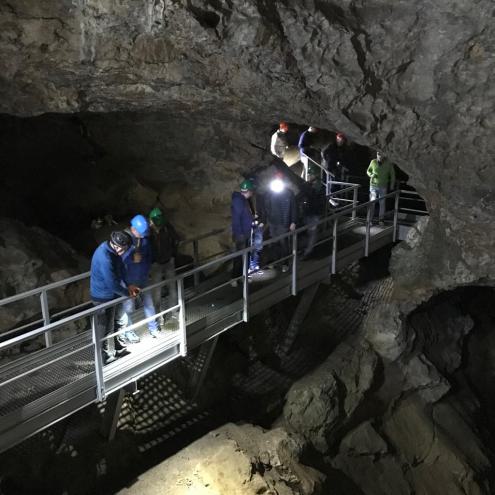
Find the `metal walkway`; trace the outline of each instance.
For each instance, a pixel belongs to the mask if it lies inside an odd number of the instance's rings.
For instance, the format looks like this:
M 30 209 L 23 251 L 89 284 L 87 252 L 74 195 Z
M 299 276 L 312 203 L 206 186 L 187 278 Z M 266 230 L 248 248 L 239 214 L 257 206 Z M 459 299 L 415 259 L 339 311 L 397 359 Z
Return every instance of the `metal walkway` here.
M 283 239 L 291 246 L 290 255 L 275 261 L 252 274 L 248 274 L 248 258 L 251 248 L 218 257 L 178 275 L 173 279 L 177 285 L 179 303 L 156 314 L 170 319 L 158 339 L 151 338 L 146 329 L 146 319 L 141 319 L 127 328 L 135 328 L 142 336 L 141 343 L 129 346 L 130 354 L 104 367 L 101 358 L 101 342 L 95 338 L 94 317 L 96 312 L 124 301 L 123 297 L 94 308 L 85 302 L 51 316 L 49 311 L 50 291 L 63 290 L 75 283 L 87 283 L 87 273 L 1 300 L 0 305 L 18 304 L 30 297 L 40 297 L 42 319 L 24 326 L 1 335 L 0 355 L 4 364 L 0 366 L 0 453 L 59 420 L 129 384 L 182 356 L 186 356 L 187 352 L 279 302 L 334 274 L 349 264 L 397 240 L 401 221 L 399 210 L 399 190 L 386 195 L 395 205 L 385 226 L 373 225 L 372 218 L 377 201 L 357 204 L 356 185 L 348 185 L 334 195 L 344 198 L 351 191 L 351 204 L 320 220 L 318 238 L 312 259 L 301 261 L 300 246 L 304 243 L 309 225 L 303 226 L 295 231 L 264 242 L 264 250 Z M 236 257 L 242 257 L 244 269 L 242 276 L 237 279 L 238 287 L 234 288 L 225 268 Z M 27 354 L 20 352 L 21 346 L 30 341 L 44 340 L 45 346 L 40 350 Z M 143 290 L 152 290 L 166 285 L 171 281 L 164 281 Z M 291 266 L 286 274 L 280 268 L 283 264 Z M 207 278 L 199 284 L 200 274 Z M 74 334 L 69 338 L 63 337 L 68 333 Z

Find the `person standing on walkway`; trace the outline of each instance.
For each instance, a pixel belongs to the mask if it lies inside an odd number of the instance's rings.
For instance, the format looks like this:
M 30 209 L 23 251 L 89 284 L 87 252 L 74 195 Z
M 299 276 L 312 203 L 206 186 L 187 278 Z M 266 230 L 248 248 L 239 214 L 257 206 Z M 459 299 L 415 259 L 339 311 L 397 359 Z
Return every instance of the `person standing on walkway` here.
M 382 153 L 378 151 L 375 159 L 371 160 L 370 164 L 367 170 L 367 174 L 370 178 L 370 202 L 379 199 L 379 224 L 384 225 L 384 219 L 386 206 L 384 197 L 387 193 L 389 182 L 392 189 L 395 185 L 395 172 L 394 165 L 385 158 Z
M 273 155 L 281 159 L 285 158 L 284 157 L 285 153 L 289 146 L 288 135 L 289 125 L 285 122 L 280 122 L 278 130 L 272 135 L 271 140 L 270 150 Z
M 149 285 L 150 272 L 152 260 L 151 242 L 149 236 L 149 223 L 143 215 L 137 215 L 131 219 L 130 233 L 131 231 L 132 244 L 129 250 L 124 253 L 123 258 L 125 269 L 125 278 L 127 282 L 141 288 Z M 145 317 L 148 318 L 156 314 L 153 302 L 151 291 L 145 291 L 140 294 L 143 304 Z M 130 315 L 135 309 L 135 299 L 130 299 L 124 302 L 124 310 L 127 315 L 128 325 L 132 324 Z M 155 338 L 158 337 L 159 328 L 156 319 L 153 319 L 148 322 L 148 328 L 151 336 Z M 137 343 L 141 340 L 134 330 L 128 330 L 124 334 L 129 343 Z
M 136 297 L 139 292 L 139 288 L 124 281 L 124 267 L 121 257 L 129 248 L 132 242 L 131 236 L 124 231 L 116 231 L 111 233 L 110 239 L 100 244 L 93 254 L 90 275 L 90 293 L 92 301 L 95 306 L 111 301 L 122 296 Z M 95 314 L 96 324 L 96 338 L 101 341 L 105 336 L 120 331 L 125 325 L 125 314 L 122 303 L 107 308 Z M 109 349 L 109 339 L 103 340 L 101 344 L 103 363 L 107 364 L 124 355 L 128 352 L 120 336 L 115 336 L 113 340 L 115 354 Z
M 300 153 L 300 159 L 304 167 L 302 177 L 307 181 L 309 166 L 309 159 L 315 160 L 315 161 L 319 159 L 321 153 L 318 150 L 316 145 L 318 129 L 313 126 L 309 126 L 308 129 L 301 134 L 299 139 L 298 146 Z
M 231 205 L 232 231 L 232 235 L 235 251 L 239 251 L 248 247 L 251 237 L 254 218 L 254 210 L 251 201 L 254 191 L 254 184 L 250 179 L 246 179 L 240 185 L 240 192 L 235 190 L 232 194 Z M 240 276 L 243 272 L 242 261 L 242 257 L 239 256 L 233 259 L 232 278 L 234 279 Z M 231 284 L 233 287 L 237 287 L 237 281 L 233 280 Z
M 153 284 L 166 280 L 175 278 L 175 259 L 179 241 L 179 237 L 174 227 L 165 219 L 162 211 L 158 208 L 153 208 L 149 214 L 150 234 L 153 264 L 151 270 L 151 280 Z M 178 304 L 177 293 L 177 282 L 174 280 L 167 283 L 168 296 L 165 308 L 169 308 Z M 162 286 L 153 291 L 153 296 L 156 307 L 162 310 L 162 297 L 161 299 Z M 160 316 L 159 320 L 160 324 L 164 324 L 164 318 Z
M 297 207 L 294 193 L 288 188 L 284 180 L 282 172 L 277 172 L 270 184 L 270 189 L 265 196 L 261 218 L 262 223 L 266 223 L 269 228 L 271 237 L 273 238 L 296 229 L 297 215 Z M 274 261 L 289 255 L 289 239 L 285 238 L 276 243 L 273 247 L 274 255 Z M 288 262 L 284 261 L 282 268 L 283 273 L 289 270 Z

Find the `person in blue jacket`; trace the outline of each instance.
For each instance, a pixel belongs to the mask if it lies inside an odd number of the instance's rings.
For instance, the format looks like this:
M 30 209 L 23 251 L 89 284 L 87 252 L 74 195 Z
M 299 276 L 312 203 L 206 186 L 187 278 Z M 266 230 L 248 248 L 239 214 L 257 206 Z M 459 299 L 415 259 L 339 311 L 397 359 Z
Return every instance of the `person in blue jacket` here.
M 123 259 L 125 270 L 125 279 L 127 283 L 142 288 L 149 284 L 150 273 L 152 261 L 152 251 L 151 240 L 149 236 L 149 224 L 147 219 L 142 215 L 137 215 L 131 219 L 131 225 L 130 229 L 132 241 L 130 249 L 123 254 Z M 143 304 L 145 317 L 148 318 L 156 314 L 151 291 L 147 291 L 140 294 Z M 135 299 L 129 299 L 124 302 L 124 310 L 127 315 L 128 325 L 132 324 L 130 314 L 135 310 Z M 148 328 L 152 337 L 158 337 L 159 328 L 156 319 L 153 319 L 148 322 Z M 134 330 L 129 330 L 124 334 L 129 343 L 136 343 L 141 340 Z
M 98 305 L 105 303 L 122 296 L 128 296 L 135 297 L 139 291 L 137 287 L 127 284 L 124 279 L 124 268 L 121 256 L 130 246 L 132 241 L 130 235 L 121 231 L 111 232 L 110 240 L 102 243 L 94 252 L 91 263 L 90 282 L 90 293 L 93 304 Z M 107 335 L 117 332 L 125 326 L 125 315 L 122 304 L 110 307 L 96 313 L 96 337 L 101 340 Z M 102 341 L 102 357 L 105 365 L 128 352 L 120 337 L 117 336 L 113 338 L 115 354 L 109 349 L 109 338 Z
M 248 179 L 240 183 L 240 192 L 235 190 L 232 194 L 231 208 L 232 226 L 232 235 L 236 252 L 249 246 L 254 218 L 254 214 L 253 207 L 250 201 L 254 192 L 254 185 L 252 181 Z M 233 261 L 232 278 L 239 277 L 242 273 L 242 256 L 237 256 Z M 233 280 L 232 285 L 236 286 L 237 282 Z

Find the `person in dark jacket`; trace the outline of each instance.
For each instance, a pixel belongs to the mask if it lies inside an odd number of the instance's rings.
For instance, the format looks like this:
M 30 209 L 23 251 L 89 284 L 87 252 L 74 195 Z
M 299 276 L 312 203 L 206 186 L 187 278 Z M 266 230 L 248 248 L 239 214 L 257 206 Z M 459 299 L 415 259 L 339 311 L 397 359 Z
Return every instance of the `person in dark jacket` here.
M 180 239 L 175 229 L 170 223 L 166 221 L 161 208 L 154 208 L 149 212 L 150 234 L 153 264 L 151 270 L 151 279 L 153 284 L 175 277 L 175 258 L 177 254 L 177 248 Z M 178 304 L 177 293 L 177 281 L 172 281 L 167 284 L 168 294 L 166 308 L 174 306 Z M 162 311 L 162 300 L 161 295 L 162 289 L 161 287 L 153 291 L 154 300 L 157 307 Z M 164 324 L 164 317 L 159 317 L 160 324 Z
M 346 173 L 349 169 L 351 165 L 351 153 L 345 135 L 342 133 L 336 133 L 335 142 L 330 143 L 322 149 L 321 153 L 322 163 L 324 167 L 332 173 L 337 181 L 342 181 L 345 177 Z
M 132 244 L 130 248 L 123 256 L 123 260 L 125 268 L 125 281 L 142 289 L 149 284 L 150 272 L 152 260 L 151 242 L 149 236 L 149 223 L 143 215 L 136 215 L 131 221 L 130 231 L 131 231 Z M 148 318 L 156 314 L 153 302 L 151 291 L 146 291 L 141 293 L 145 317 Z M 127 315 L 129 325 L 133 324 L 129 315 L 135 310 L 135 300 L 131 299 L 124 302 L 124 309 Z M 158 337 L 159 328 L 156 319 L 153 319 L 148 322 L 148 328 L 151 336 L 155 338 Z M 130 343 L 136 343 L 141 340 L 134 330 L 127 330 L 124 335 Z
M 252 204 L 250 201 L 254 192 L 254 185 L 252 181 L 248 179 L 240 183 L 240 192 L 236 191 L 232 193 L 231 207 L 232 229 L 232 235 L 235 251 L 245 249 L 249 244 L 254 218 L 254 212 Z M 232 278 L 238 278 L 242 273 L 242 257 L 239 256 L 233 259 Z M 237 281 L 232 281 L 232 286 L 237 286 Z
M 279 171 L 274 177 L 270 185 L 270 190 L 265 196 L 263 203 L 263 209 L 261 217 L 262 223 L 267 223 L 272 238 L 296 229 L 297 215 L 297 207 L 294 194 L 286 185 L 282 175 Z M 274 245 L 274 256 L 275 260 L 282 258 L 288 255 L 289 251 L 289 246 L 288 239 L 283 239 Z M 287 272 L 289 267 L 286 261 L 282 266 L 282 271 Z
M 309 166 L 309 158 L 310 158 L 316 161 L 319 160 L 319 156 L 320 154 L 317 149 L 317 137 L 318 129 L 313 126 L 309 126 L 308 129 L 301 134 L 299 139 L 298 146 L 300 153 L 300 159 L 304 167 L 302 177 L 307 181 Z
M 93 304 L 97 305 L 105 303 L 122 296 L 128 296 L 135 297 L 139 291 L 137 287 L 126 283 L 124 279 L 124 268 L 121 256 L 129 248 L 132 241 L 130 236 L 125 232 L 117 231 L 111 233 L 110 240 L 102 243 L 94 252 L 91 263 L 90 282 L 90 293 Z M 96 315 L 96 337 L 101 340 L 107 335 L 117 332 L 125 326 L 125 315 L 122 304 L 99 311 Z M 109 349 L 109 340 L 105 339 L 102 343 L 102 357 L 105 365 L 128 352 L 121 339 L 117 336 L 113 338 L 115 354 Z

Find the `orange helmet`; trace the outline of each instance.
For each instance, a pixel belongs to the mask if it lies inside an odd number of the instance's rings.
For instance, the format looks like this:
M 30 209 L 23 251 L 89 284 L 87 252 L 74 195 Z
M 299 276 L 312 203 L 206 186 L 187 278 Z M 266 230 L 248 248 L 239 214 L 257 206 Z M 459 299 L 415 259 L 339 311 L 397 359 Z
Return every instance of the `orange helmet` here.
M 279 123 L 279 130 L 285 132 L 287 132 L 289 128 L 288 124 L 285 122 L 283 121 Z

